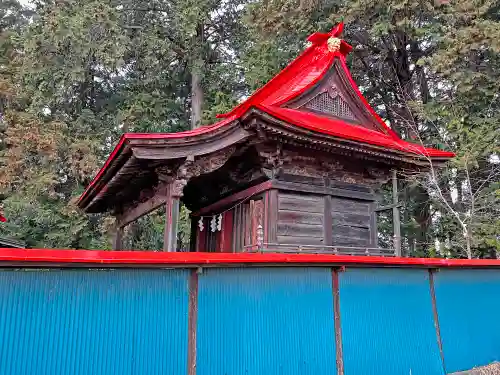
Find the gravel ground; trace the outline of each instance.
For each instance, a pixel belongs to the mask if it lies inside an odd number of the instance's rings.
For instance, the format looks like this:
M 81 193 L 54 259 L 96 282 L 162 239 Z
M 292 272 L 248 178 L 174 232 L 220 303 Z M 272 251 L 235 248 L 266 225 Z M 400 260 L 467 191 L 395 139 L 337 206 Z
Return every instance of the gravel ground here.
M 459 372 L 451 374 L 449 375 L 500 375 L 500 363 L 494 363 L 487 366 L 477 368 L 467 371 Z

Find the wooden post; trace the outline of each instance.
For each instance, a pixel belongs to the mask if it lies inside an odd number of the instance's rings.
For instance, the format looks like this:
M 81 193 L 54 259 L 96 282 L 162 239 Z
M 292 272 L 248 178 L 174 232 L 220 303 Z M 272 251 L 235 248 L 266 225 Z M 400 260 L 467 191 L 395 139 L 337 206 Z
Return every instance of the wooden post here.
M 123 236 L 124 228 L 120 226 L 116 226 L 115 231 L 113 238 L 112 245 L 113 250 L 123 250 Z
M 392 184 L 393 190 L 392 188 L 393 202 L 393 215 L 394 237 L 394 245 L 396 256 L 400 257 L 402 256 L 401 245 L 401 236 L 400 215 L 398 203 L 398 190 L 397 175 L 396 170 L 392 170 Z
M 164 235 L 164 243 L 163 250 L 169 252 L 175 252 L 177 245 L 177 231 L 178 227 L 179 207 L 179 197 L 172 195 L 172 186 L 168 186 L 168 196 L 166 204 L 166 215 Z
M 190 228 L 190 246 L 189 251 L 194 253 L 197 249 L 197 242 L 198 224 L 198 220 L 199 218 L 192 216 L 190 216 L 191 225 Z

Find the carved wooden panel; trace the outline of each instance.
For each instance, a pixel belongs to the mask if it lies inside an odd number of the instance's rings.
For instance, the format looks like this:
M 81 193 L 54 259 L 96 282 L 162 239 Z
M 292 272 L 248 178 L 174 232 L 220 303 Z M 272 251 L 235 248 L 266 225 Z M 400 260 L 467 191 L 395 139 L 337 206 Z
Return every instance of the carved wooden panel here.
M 262 245 L 264 236 L 264 201 L 261 199 L 257 200 L 250 200 L 250 224 L 248 236 L 248 244 L 254 246 Z
M 231 146 L 213 153 L 195 158 L 188 158 L 182 163 L 163 165 L 156 168 L 159 180 L 168 182 L 172 184 L 172 195 L 176 197 L 182 197 L 184 188 L 191 179 L 202 175 L 211 173 L 221 168 L 231 157 L 236 150 L 236 146 Z
M 377 167 L 377 164 L 368 162 L 362 163 L 356 161 L 339 155 L 326 155 L 320 152 L 312 153 L 305 150 L 295 149 L 280 150 L 278 166 L 270 177 L 281 179 L 286 175 L 288 180 L 292 176 L 306 177 L 311 179 L 307 184 L 316 184 L 326 178 L 344 183 L 371 186 L 376 186 L 387 181 L 390 177 L 390 171 L 386 168 Z M 312 182 L 315 180 L 319 182 Z
M 336 90 L 327 90 L 327 91 L 320 93 L 307 102 L 301 107 L 312 110 L 316 112 L 322 113 L 354 121 L 358 121 L 354 114 L 349 105 L 339 94 Z

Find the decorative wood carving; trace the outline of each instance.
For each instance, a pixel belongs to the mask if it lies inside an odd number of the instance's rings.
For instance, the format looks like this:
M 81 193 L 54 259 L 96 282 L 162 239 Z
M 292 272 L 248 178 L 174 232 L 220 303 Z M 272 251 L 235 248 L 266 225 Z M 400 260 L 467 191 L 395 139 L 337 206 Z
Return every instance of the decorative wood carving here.
M 263 246 L 264 236 L 264 203 L 262 199 L 258 200 L 250 200 L 250 222 L 249 245 L 255 246 L 259 247 L 259 248 Z
M 284 150 L 280 145 L 279 152 L 271 153 L 268 148 L 259 151 L 264 162 L 265 167 L 272 168 L 277 168 L 277 171 L 272 173 L 273 177 L 279 178 L 280 174 L 298 175 L 298 176 L 318 178 L 326 178 L 347 183 L 373 186 L 385 182 L 390 178 L 390 174 L 388 170 L 383 168 L 379 168 L 369 163 L 362 164 L 353 162 L 344 157 L 340 156 L 335 160 L 320 153 L 305 155 L 305 151 L 295 150 Z
M 359 122 L 349 105 L 337 88 L 333 82 L 331 82 L 329 87 L 325 87 L 322 92 L 320 92 L 311 99 L 299 107 L 336 117 L 350 120 L 355 122 Z
M 156 209 L 166 203 L 168 199 L 168 186 L 163 183 L 154 188 L 141 191 L 141 194 L 138 200 L 134 201 L 133 203 L 122 208 L 122 212 L 117 214 L 117 222 L 119 227 L 123 227 L 143 216 Z
M 236 146 L 231 146 L 216 152 L 196 158 L 186 158 L 183 163 L 171 165 L 164 165 L 156 168 L 156 172 L 160 181 L 164 181 L 172 185 L 172 196 L 177 197 L 182 197 L 184 188 L 191 178 L 210 173 L 222 167 L 230 158 L 234 153 L 236 149 Z

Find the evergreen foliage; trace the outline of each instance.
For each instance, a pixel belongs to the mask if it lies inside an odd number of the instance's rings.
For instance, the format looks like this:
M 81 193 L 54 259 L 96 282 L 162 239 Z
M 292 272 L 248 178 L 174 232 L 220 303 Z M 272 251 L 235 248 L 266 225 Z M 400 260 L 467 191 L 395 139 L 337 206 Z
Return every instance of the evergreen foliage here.
M 217 113 L 224 112 L 272 77 L 304 48 L 306 37 L 314 31 L 326 31 L 341 19 L 347 23 L 343 38 L 355 47 L 347 62 L 364 95 L 396 132 L 406 140 L 455 151 L 458 156 L 446 168 L 424 175 L 401 174 L 403 244 L 406 255 L 468 257 L 497 257 L 500 251 L 500 9 L 494 0 L 434 1 L 383 0 L 331 1 L 303 0 L 156 0 L 152 1 L 80 0 L 36 0 L 28 9 L 15 0 L 0 3 L 0 196 L 8 222 L 0 225 L 0 234 L 26 241 L 30 247 L 110 248 L 109 231 L 113 221 L 105 215 L 86 216 L 76 209 L 75 201 L 97 172 L 122 132 L 171 132 L 213 122 Z M 161 249 L 163 222 L 159 211 L 128 227 L 127 248 Z M 391 221 L 386 212 L 380 216 L 381 242 L 391 247 Z M 183 220 L 180 229 L 183 244 L 190 226 Z M 390 190 L 381 188 L 380 204 L 389 199 Z

